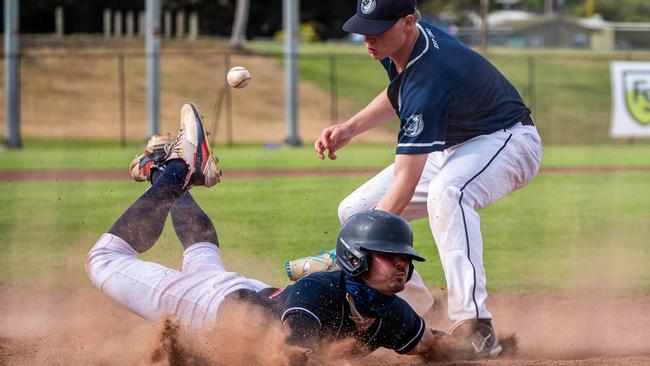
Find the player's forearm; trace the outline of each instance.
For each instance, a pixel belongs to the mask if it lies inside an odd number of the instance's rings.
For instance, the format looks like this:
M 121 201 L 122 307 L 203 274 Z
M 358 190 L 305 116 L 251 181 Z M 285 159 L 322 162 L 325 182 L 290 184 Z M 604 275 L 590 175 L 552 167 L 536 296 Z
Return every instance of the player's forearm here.
M 425 165 L 428 155 L 424 154 L 411 155 L 397 154 L 395 160 L 395 174 L 393 183 L 376 206 L 376 209 L 390 212 L 395 214 L 400 215 L 412 199 L 414 193 Z
M 398 185 L 393 184 L 385 194 L 377 205 L 375 209 L 394 213 L 392 214 L 400 215 L 406 207 L 410 201 L 415 191 L 415 187 L 406 187 Z
M 385 89 L 380 93 L 363 109 L 343 124 L 352 131 L 352 136 L 355 136 L 375 127 L 386 123 L 396 118 L 395 112 L 389 100 Z

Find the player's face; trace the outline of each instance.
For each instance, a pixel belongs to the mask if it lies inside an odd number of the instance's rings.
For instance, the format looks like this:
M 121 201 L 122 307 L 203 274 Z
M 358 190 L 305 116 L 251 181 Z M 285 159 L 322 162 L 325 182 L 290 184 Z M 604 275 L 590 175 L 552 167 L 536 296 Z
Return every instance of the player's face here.
M 370 262 L 369 271 L 365 273 L 363 279 L 366 284 L 384 294 L 389 295 L 393 295 L 403 290 L 406 283 L 409 270 L 409 260 L 407 256 L 373 251 L 370 254 Z
M 391 28 L 382 33 L 374 35 L 364 35 L 364 43 L 370 56 L 376 60 L 380 60 L 398 53 L 405 44 L 407 39 L 407 32 L 412 28 L 413 18 L 412 14 L 399 19 Z

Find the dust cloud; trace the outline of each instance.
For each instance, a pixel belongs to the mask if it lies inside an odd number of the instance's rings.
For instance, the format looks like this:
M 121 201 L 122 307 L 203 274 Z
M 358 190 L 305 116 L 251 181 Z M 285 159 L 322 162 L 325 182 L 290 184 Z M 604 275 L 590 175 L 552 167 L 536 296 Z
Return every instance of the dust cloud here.
M 38 364 L 59 365 L 82 364 L 110 365 L 114 364 L 155 365 L 281 365 L 287 362 L 286 354 L 290 351 L 283 342 L 283 335 L 279 323 L 248 306 L 233 306 L 212 330 L 200 334 L 187 332 L 170 318 L 157 322 L 147 321 L 129 312 L 93 288 L 44 288 L 0 285 L 0 365 L 29 365 Z M 493 294 L 489 300 L 496 330 L 508 352 L 498 360 L 477 362 L 481 364 L 512 364 L 557 365 L 562 364 L 607 365 L 650 364 L 650 351 L 646 344 L 650 335 L 649 298 L 581 294 L 576 296 L 527 294 Z M 422 361 L 415 356 L 400 356 L 388 350 L 379 350 L 362 359 L 347 357 L 353 353 L 354 343 L 346 341 L 330 345 L 319 355 L 310 355 L 309 365 L 418 364 Z M 430 326 L 443 330 L 448 324 L 445 316 L 444 301 L 437 301 L 437 309 L 426 317 Z M 433 293 L 439 300 L 444 298 L 445 292 L 440 290 Z

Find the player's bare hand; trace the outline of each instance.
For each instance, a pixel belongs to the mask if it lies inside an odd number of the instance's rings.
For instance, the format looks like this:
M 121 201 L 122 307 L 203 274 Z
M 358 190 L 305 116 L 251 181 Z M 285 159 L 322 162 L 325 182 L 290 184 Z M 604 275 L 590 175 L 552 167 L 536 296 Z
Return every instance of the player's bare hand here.
M 316 153 L 322 161 L 325 157 L 325 150 L 327 150 L 329 159 L 334 160 L 337 158 L 336 151 L 349 143 L 352 138 L 352 134 L 349 128 L 344 125 L 346 124 L 337 124 L 323 129 L 320 137 L 314 143 Z

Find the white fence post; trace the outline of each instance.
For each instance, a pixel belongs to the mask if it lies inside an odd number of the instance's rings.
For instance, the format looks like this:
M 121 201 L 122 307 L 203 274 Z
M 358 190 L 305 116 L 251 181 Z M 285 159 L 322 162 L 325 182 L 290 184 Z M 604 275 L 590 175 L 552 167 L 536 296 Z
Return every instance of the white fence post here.
M 111 9 L 107 8 L 105 8 L 103 14 L 103 30 L 104 38 L 108 40 L 111 36 Z
M 197 40 L 198 36 L 198 12 L 194 11 L 190 13 L 189 18 L 189 39 L 193 41 Z
M 63 7 L 58 5 L 55 9 L 55 32 L 58 37 L 63 37 L 64 33 L 64 16 Z
M 114 33 L 113 31 L 114 38 L 121 38 L 122 36 L 122 15 L 121 11 L 117 10 L 114 14 Z
M 125 20 L 126 22 L 126 36 L 128 39 L 132 39 L 134 35 L 134 13 L 132 10 L 128 10 L 130 11 L 127 11 Z
M 176 14 L 176 39 L 180 39 L 184 38 L 185 34 L 185 12 L 182 10 L 178 10 Z

